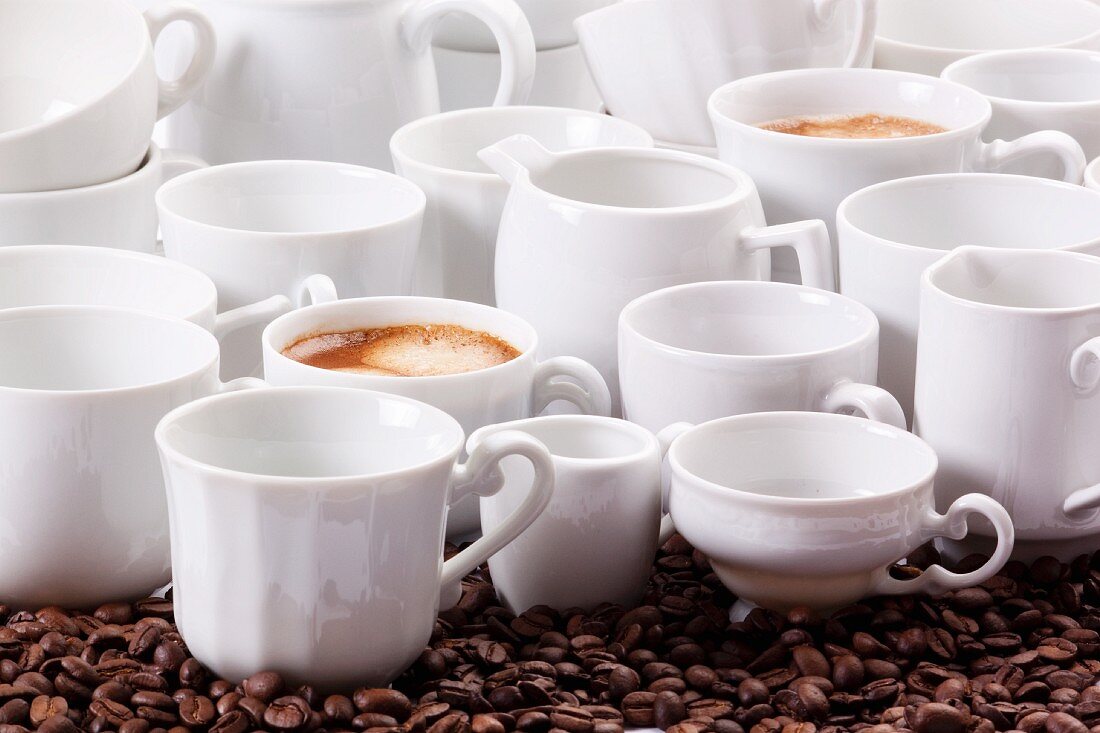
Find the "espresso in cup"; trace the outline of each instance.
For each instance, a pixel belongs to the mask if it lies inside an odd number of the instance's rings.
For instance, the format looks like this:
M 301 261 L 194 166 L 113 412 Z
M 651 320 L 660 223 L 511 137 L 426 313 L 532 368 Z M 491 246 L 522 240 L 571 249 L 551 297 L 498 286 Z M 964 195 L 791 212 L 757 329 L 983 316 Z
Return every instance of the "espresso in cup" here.
M 947 128 L 916 118 L 887 114 L 865 113 L 867 114 L 799 116 L 786 117 L 759 125 L 762 129 L 789 134 L 811 137 L 848 139 L 873 139 L 913 137 L 947 132 Z

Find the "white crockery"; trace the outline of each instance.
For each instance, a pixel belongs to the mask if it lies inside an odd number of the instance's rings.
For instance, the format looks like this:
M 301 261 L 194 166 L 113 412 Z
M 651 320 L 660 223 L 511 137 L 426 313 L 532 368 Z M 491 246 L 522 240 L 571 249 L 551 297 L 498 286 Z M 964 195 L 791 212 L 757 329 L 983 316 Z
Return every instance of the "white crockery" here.
M 840 279 L 840 292 L 868 306 L 878 317 L 881 328 L 880 340 L 879 383 L 900 401 L 909 419 L 912 415 L 920 300 L 920 282 L 923 271 L 961 245 L 975 245 L 1008 249 L 1065 249 L 1100 255 L 1100 194 L 1079 186 L 1032 177 L 991 174 L 946 174 L 914 177 L 874 185 L 851 195 L 839 207 L 837 218 Z
M 171 150 L 162 150 L 146 141 L 148 155 L 138 170 L 122 178 L 93 186 L 44 192 L 0 194 L 0 246 L 42 244 L 89 245 L 152 253 L 156 250 L 158 219 L 154 198 L 157 190 L 165 181 L 181 173 L 203 167 L 205 163 L 191 155 Z
M 215 40 L 210 22 L 190 4 L 174 0 L 154 5 L 143 15 L 124 0 L 6 0 L 0 7 L 0 193 L 43 191 L 84 187 L 124 178 L 138 169 L 146 155 L 155 121 L 173 111 L 194 94 L 210 70 L 214 58 Z M 179 21 L 191 26 L 197 40 L 180 77 L 172 82 L 158 78 L 153 57 L 153 42 L 165 25 Z
M 549 50 L 577 44 L 578 40 L 573 24 L 577 17 L 614 3 L 619 0 L 515 0 L 530 23 L 537 50 Z M 497 52 L 497 46 L 492 35 L 481 25 L 462 15 L 450 15 L 441 21 L 434 38 L 435 46 L 448 49 L 478 52 Z
M 603 100 L 613 115 L 639 124 L 658 139 L 689 145 L 714 146 L 714 135 L 707 114 L 707 98 L 715 89 L 732 80 L 776 70 L 813 67 L 869 66 L 875 30 L 875 0 L 636 0 L 611 5 L 578 18 L 576 25 L 584 55 Z
M 439 112 L 439 94 L 431 50 L 432 33 L 442 18 L 452 11 L 470 15 L 489 27 L 500 49 L 500 81 L 495 98 L 486 98 L 481 104 L 525 104 L 535 73 L 535 45 L 529 24 L 514 0 L 197 0 L 218 31 L 220 50 L 208 82 L 192 101 L 169 119 L 168 136 L 172 144 L 195 152 L 214 164 L 267 159 L 329 160 L 386 169 L 390 164 L 387 144 L 394 131 L 410 121 Z
M 167 584 L 170 575 L 168 514 L 163 481 L 153 440 L 153 429 L 166 412 L 193 399 L 236 387 L 254 386 L 251 381 L 223 386 L 218 380 L 218 342 L 208 331 L 184 320 L 119 308 L 84 306 L 43 306 L 0 310 L 0 413 L 4 416 L 0 446 L 0 498 L 8 518 L 0 529 L 0 580 L 6 603 L 25 610 L 55 604 L 70 608 L 91 607 L 113 600 L 140 598 Z
M 1100 191 L 1100 157 L 1090 162 L 1085 171 L 1084 178 L 1084 186 L 1093 190 Z
M 985 51 L 1037 47 L 1059 47 L 1100 49 L 1100 6 L 1090 0 L 880 0 L 877 37 L 875 44 L 874 65 L 878 68 L 901 70 L 937 76 L 950 64 L 962 58 Z
M 1100 525 L 1100 388 L 1100 258 L 1071 252 L 962 247 L 923 273 L 917 363 L 914 428 L 937 452 L 941 460 L 936 492 L 941 506 L 968 490 L 991 495 L 1009 510 L 1018 535 L 1017 553 L 1023 560 L 1050 554 L 1068 559 L 1096 543 Z
M 638 126 L 591 111 L 545 107 L 518 106 L 470 109 L 437 115 L 412 122 L 396 133 L 390 144 L 396 171 L 426 191 L 428 203 L 414 289 L 417 295 L 454 298 L 491 305 L 495 303 L 493 270 L 500 218 L 510 185 L 477 157 L 480 150 L 514 134 L 528 134 L 553 151 L 597 147 L 652 147 L 652 138 Z
M 874 315 L 867 307 L 843 296 L 803 286 L 782 283 L 731 281 L 687 284 L 646 294 L 625 306 L 619 320 L 619 372 L 624 418 L 657 432 L 676 422 L 700 423 L 736 414 L 787 410 L 832 412 L 857 411 L 872 419 L 905 428 L 905 417 L 896 399 L 876 385 L 880 329 Z
M 516 537 L 542 512 L 552 496 L 554 467 L 546 448 L 526 434 L 505 431 L 483 442 L 464 464 L 458 462 L 465 436 L 455 420 L 436 408 L 402 397 L 352 389 L 301 387 L 249 391 L 202 400 L 170 413 L 155 429 L 168 487 L 172 540 L 173 594 L 177 624 L 192 654 L 220 676 L 238 681 L 260 670 L 276 670 L 294 682 L 308 681 L 323 690 L 386 686 L 421 654 L 431 635 L 439 607 L 440 585 L 455 583 Z M 443 527 L 447 506 L 465 495 L 492 495 L 503 486 L 497 464 L 515 454 L 533 463 L 536 477 L 520 507 L 496 529 L 443 563 Z
M 933 482 L 937 466 L 937 456 L 927 444 L 904 430 L 849 416 L 822 413 L 780 412 L 743 415 L 713 421 L 688 430 L 674 441 L 668 454 L 672 473 L 669 508 L 677 531 L 707 557 L 723 584 L 743 600 L 783 612 L 804 605 L 825 612 L 872 595 L 938 593 L 979 584 L 996 574 L 1008 558 L 1013 545 L 1013 525 L 1006 511 L 989 497 L 973 494 L 958 498 L 942 516 L 934 509 Z M 959 539 L 967 534 L 967 518 L 974 513 L 990 519 L 997 529 L 998 545 L 984 566 L 960 575 L 935 564 L 913 580 L 892 579 L 889 566 L 936 535 Z
M 748 175 L 718 161 L 676 151 L 645 149 L 605 149 L 551 153 L 527 136 L 515 136 L 482 151 L 481 157 L 513 185 L 501 221 L 496 263 L 497 305 L 528 320 L 540 333 L 540 355 L 574 354 L 594 364 L 610 385 L 618 413 L 616 334 L 620 310 L 636 297 L 664 287 L 707 280 L 768 280 L 772 248 L 794 246 L 808 282 L 831 291 L 834 285 L 828 234 L 822 221 L 804 221 L 777 227 L 766 226 L 756 189 Z

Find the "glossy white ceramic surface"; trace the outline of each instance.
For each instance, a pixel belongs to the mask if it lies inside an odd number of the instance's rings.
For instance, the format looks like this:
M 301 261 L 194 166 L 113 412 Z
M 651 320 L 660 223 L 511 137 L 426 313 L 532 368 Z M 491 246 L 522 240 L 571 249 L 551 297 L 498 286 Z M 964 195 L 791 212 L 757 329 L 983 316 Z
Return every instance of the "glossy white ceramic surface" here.
M 878 30 L 875 46 L 874 65 L 878 68 L 894 69 L 937 76 L 951 63 L 967 56 L 991 50 L 1043 47 L 1100 48 L 1100 6 L 1090 0 L 919 0 L 880 0 Z
M 878 184 L 855 193 L 841 204 L 837 217 L 840 276 L 840 292 L 868 306 L 878 317 L 881 328 L 880 340 L 879 383 L 897 397 L 910 419 L 912 415 L 920 299 L 920 279 L 924 270 L 961 245 L 975 245 L 1008 249 L 1066 249 L 1100 255 L 1100 194 L 1083 187 L 1031 177 L 990 174 L 946 174 L 910 178 Z
M 55 604 L 70 608 L 91 607 L 111 600 L 140 598 L 167 584 L 170 575 L 168 521 L 163 482 L 152 437 L 157 420 L 174 407 L 223 389 L 218 380 L 218 341 L 207 331 L 183 320 L 124 309 L 85 306 L 44 306 L 0 310 L 0 411 L 4 416 L 0 446 L 0 496 L 8 517 L 0 527 L 0 582 L 7 602 L 16 608 L 33 609 Z
M 655 432 L 677 422 L 699 423 L 736 414 L 785 410 L 835 412 L 856 411 L 878 421 L 905 428 L 904 414 L 894 397 L 876 385 L 879 332 L 877 320 L 868 308 L 843 296 L 803 286 L 782 283 L 725 281 L 682 285 L 644 295 L 624 307 L 619 320 L 619 374 L 624 417 Z
M 517 536 L 542 512 L 552 496 L 554 467 L 546 448 L 525 434 L 503 432 L 484 442 L 464 464 L 457 463 L 465 436 L 456 421 L 436 408 L 408 399 L 363 390 L 305 387 L 258 390 L 203 400 L 169 414 L 156 429 L 170 499 L 175 618 L 192 654 L 220 676 L 237 681 L 260 670 L 276 670 L 295 682 L 307 680 L 321 690 L 350 689 L 357 685 L 385 686 L 409 666 L 427 645 L 439 609 L 440 585 L 456 582 Z M 503 486 L 497 464 L 515 454 L 533 463 L 537 475 L 520 507 L 499 528 L 443 563 L 443 526 L 448 504 L 468 494 L 492 495 Z
M 636 125 L 589 111 L 544 107 L 516 106 L 472 109 L 441 114 L 412 122 L 397 132 L 390 143 L 396 172 L 422 187 L 429 199 L 413 291 L 419 295 L 454 298 L 491 305 L 495 303 L 494 280 L 495 251 L 501 215 L 510 185 L 478 158 L 478 151 L 516 133 L 529 135 L 553 151 L 595 147 L 652 147 L 652 137 Z
M 1090 162 L 1085 171 L 1084 178 L 1084 186 L 1091 189 L 1100 191 L 1100 157 Z
M 714 160 L 675 151 L 643 149 L 583 150 L 552 154 L 527 136 L 516 136 L 484 150 L 481 157 L 513 185 L 501 221 L 496 263 L 497 305 L 528 320 L 540 333 L 540 356 L 575 354 L 595 365 L 607 380 L 619 411 L 616 339 L 619 312 L 634 298 L 660 288 L 692 282 L 735 279 L 768 280 L 771 248 L 794 246 L 809 283 L 833 290 L 833 272 L 827 231 L 822 221 L 808 221 L 768 228 L 752 180 L 741 171 Z
M 1100 258 L 1077 253 L 962 247 L 926 270 L 922 279 L 914 428 L 941 457 L 936 494 L 942 507 L 967 490 L 988 494 L 1008 508 L 1016 527 L 1020 552 L 1062 555 L 1060 544 L 1086 539 L 1094 544 L 1100 527 L 1100 395 Z
M 995 574 L 1007 560 L 1013 544 L 1013 525 L 1006 511 L 989 497 L 973 494 L 959 498 L 943 516 L 934 510 L 933 484 L 938 459 L 930 446 L 908 432 L 864 419 L 834 414 L 782 412 L 744 415 L 709 422 L 688 431 L 674 441 L 668 454 L 672 472 L 670 509 L 677 531 L 707 556 L 722 582 L 741 598 L 781 612 L 802 604 L 825 612 L 872 595 L 944 592 L 978 584 Z M 956 574 L 934 565 L 914 580 L 898 580 L 889 576 L 889 566 L 935 536 L 960 538 L 967 534 L 967 518 L 974 513 L 986 517 L 997 527 L 998 546 L 987 563 L 973 572 Z
M 515 0 L 530 23 L 538 51 L 556 49 L 576 44 L 578 40 L 573 24 L 577 17 L 614 3 L 619 0 Z M 494 39 L 487 29 L 470 18 L 459 15 L 452 15 L 443 19 L 436 33 L 434 41 L 436 46 L 456 50 L 479 52 L 494 52 L 498 49 Z
M 79 188 L 112 181 L 132 174 L 145 159 L 155 121 L 185 102 L 205 79 L 213 62 L 216 41 L 209 21 L 190 4 L 173 0 L 155 5 L 143 15 L 124 0 L 5 0 L 0 12 L 0 194 Z M 182 77 L 170 82 L 158 78 L 153 58 L 153 41 L 165 26 L 178 20 L 191 27 L 198 42 L 181 67 Z
M 172 144 L 193 151 L 213 163 L 271 159 L 329 160 L 386 169 L 390 164 L 387 144 L 394 131 L 408 122 L 440 111 L 439 96 L 431 49 L 432 31 L 447 13 L 467 13 L 489 27 L 501 50 L 501 80 L 492 104 L 525 104 L 535 73 L 535 46 L 528 21 L 512 0 L 198 0 L 218 31 L 220 50 L 209 80 L 197 96 L 169 120 L 168 134 Z
M 641 125 L 656 138 L 682 144 L 714 146 L 714 134 L 707 116 L 707 97 L 726 82 L 752 75 L 785 69 L 813 67 L 869 66 L 875 30 L 875 0 L 633 0 L 604 8 L 578 18 L 576 25 L 580 42 L 597 87 L 611 114 Z

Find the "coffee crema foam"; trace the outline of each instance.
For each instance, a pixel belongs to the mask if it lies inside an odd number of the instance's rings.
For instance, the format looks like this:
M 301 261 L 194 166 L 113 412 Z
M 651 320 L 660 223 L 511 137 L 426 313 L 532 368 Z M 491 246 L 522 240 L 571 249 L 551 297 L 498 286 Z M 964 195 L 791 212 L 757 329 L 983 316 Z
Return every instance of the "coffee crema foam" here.
M 794 135 L 812 137 L 850 139 L 883 139 L 922 136 L 946 132 L 947 128 L 918 119 L 901 116 L 883 115 L 870 113 L 858 115 L 795 116 L 780 119 L 758 125 L 762 129 Z
M 312 335 L 299 340 L 281 352 L 287 358 L 315 367 L 336 371 L 383 376 L 438 376 L 472 372 L 505 363 L 519 357 L 521 352 L 505 341 L 490 334 L 450 324 L 415 324 Z

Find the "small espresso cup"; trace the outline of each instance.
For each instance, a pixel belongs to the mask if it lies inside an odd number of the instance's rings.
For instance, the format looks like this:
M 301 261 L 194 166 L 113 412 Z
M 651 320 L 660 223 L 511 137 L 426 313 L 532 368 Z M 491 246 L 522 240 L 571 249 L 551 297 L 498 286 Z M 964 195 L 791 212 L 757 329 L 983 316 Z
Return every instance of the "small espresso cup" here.
M 174 597 L 178 626 L 192 653 L 218 675 L 236 682 L 260 670 L 276 670 L 295 682 L 307 681 L 323 690 L 388 685 L 421 654 L 433 631 L 442 584 L 454 584 L 521 533 L 545 509 L 553 490 L 554 467 L 548 450 L 527 434 L 505 431 L 489 437 L 459 465 L 465 435 L 457 422 L 440 410 L 407 398 L 356 389 L 301 387 L 249 391 L 202 400 L 168 414 L 155 432 L 166 476 L 171 517 Z M 508 456 L 522 456 L 534 466 L 535 479 L 516 511 L 500 526 L 451 559 L 441 562 L 446 507 L 466 495 L 491 495 L 502 487 L 498 464 Z
M 783 612 L 800 605 L 827 612 L 867 596 L 941 592 L 976 585 L 993 576 L 1010 557 L 1014 535 L 1012 521 L 1002 506 L 987 496 L 972 493 L 958 498 L 942 516 L 935 511 L 933 480 L 938 465 L 935 453 L 926 443 L 904 430 L 851 416 L 818 413 L 780 412 L 734 416 L 693 427 L 681 426 L 682 434 L 673 441 L 668 456 L 671 469 L 670 510 L 677 532 L 706 555 L 723 584 L 744 601 Z M 974 513 L 987 518 L 996 529 L 997 545 L 986 565 L 961 575 L 934 564 L 915 579 L 899 580 L 890 576 L 890 566 L 933 537 L 963 538 L 967 533 L 967 518 Z
M 877 385 L 879 325 L 872 311 L 858 302 L 833 293 L 786 283 L 728 281 L 690 284 L 661 290 L 641 297 L 626 306 L 619 319 L 619 372 L 625 418 L 656 432 L 676 422 L 699 423 L 736 414 L 785 410 L 834 412 L 857 411 L 874 420 L 905 428 L 905 418 L 896 399 Z

